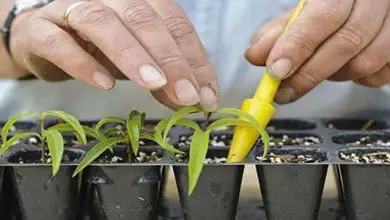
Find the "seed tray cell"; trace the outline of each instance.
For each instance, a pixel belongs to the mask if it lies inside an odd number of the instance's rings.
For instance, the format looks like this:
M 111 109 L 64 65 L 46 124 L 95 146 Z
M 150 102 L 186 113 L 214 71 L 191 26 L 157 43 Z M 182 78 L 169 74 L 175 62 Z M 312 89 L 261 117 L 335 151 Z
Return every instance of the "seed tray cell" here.
M 267 158 L 262 158 L 264 147 L 260 139 L 243 162 L 232 164 L 226 163 L 233 132 L 232 128 L 221 129 L 212 133 L 209 149 L 197 186 L 192 195 L 188 197 L 188 164 L 185 156 L 180 159 L 165 152 L 153 142 L 144 142 L 140 147 L 140 152 L 137 156 L 138 163 L 127 163 L 126 146 L 116 146 L 114 155 L 107 151 L 97 160 L 85 169 L 80 177 L 72 178 L 72 173 L 82 157 L 96 142 L 90 140 L 87 146 L 79 146 L 72 135 L 65 135 L 74 145 L 67 145 L 65 153 L 69 159 L 65 161 L 59 175 L 51 178 L 51 166 L 38 163 L 20 163 L 19 158 L 26 154 L 33 158 L 39 158 L 41 150 L 25 141 L 17 144 L 0 159 L 0 181 L 6 183 L 0 191 L 2 201 L 7 207 L 1 209 L 2 214 L 15 216 L 20 220 L 39 219 L 83 220 L 87 217 L 98 220 L 135 219 L 145 220 L 154 219 L 159 215 L 159 208 L 168 168 L 172 166 L 185 220 L 204 219 L 231 220 L 235 219 L 243 172 L 246 165 L 255 165 L 267 219 L 272 220 L 289 219 L 312 220 L 317 218 L 328 167 L 331 166 L 335 169 L 340 198 L 348 220 L 388 219 L 390 199 L 390 133 L 388 125 L 390 120 L 385 118 L 352 118 L 334 119 L 310 118 L 308 119 L 275 119 L 270 122 L 267 130 L 271 138 L 271 147 Z M 175 125 L 169 135 L 172 144 L 184 152 L 189 152 L 188 139 L 191 135 L 191 130 Z M 157 121 L 151 119 L 147 128 L 150 132 Z M 94 126 L 98 120 L 82 123 Z M 205 121 L 197 121 L 201 125 Z M 30 130 L 38 129 L 36 126 Z

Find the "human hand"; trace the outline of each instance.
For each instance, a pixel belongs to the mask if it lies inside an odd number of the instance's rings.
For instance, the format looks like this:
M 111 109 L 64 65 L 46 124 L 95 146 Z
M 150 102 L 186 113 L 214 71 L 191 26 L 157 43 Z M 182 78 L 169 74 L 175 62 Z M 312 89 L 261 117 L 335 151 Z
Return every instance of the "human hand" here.
M 168 0 L 99 0 L 87 1 L 73 5 L 81 1 L 70 0 L 53 1 L 53 2 L 35 11 L 20 15 L 16 20 L 12 28 L 11 49 L 15 61 L 20 67 L 42 79 L 49 81 L 57 81 L 64 80 L 70 77 L 83 81 L 90 85 L 106 90 L 111 89 L 115 83 L 115 78 L 127 78 L 144 88 L 151 90 L 154 97 L 164 104 L 174 109 L 181 106 L 198 105 L 205 110 L 212 110 L 217 107 L 218 95 L 218 86 L 215 72 L 209 62 L 202 45 L 192 25 L 184 13 L 174 1 Z M 64 19 L 63 15 L 71 5 L 76 6 L 68 13 L 68 19 Z
M 311 90 L 321 82 L 325 80 L 342 81 L 351 80 L 370 87 L 382 87 L 390 82 L 390 0 L 384 0 L 369 1 L 363 0 L 330 0 L 326 1 L 308 0 L 300 14 L 287 32 L 283 33 L 284 28 L 292 14 L 293 10 L 265 25 L 256 32 L 252 40 L 252 45 L 246 52 L 246 57 L 253 65 L 266 65 L 271 75 L 279 79 L 283 79 L 275 98 L 278 103 L 283 104 L 293 102 Z

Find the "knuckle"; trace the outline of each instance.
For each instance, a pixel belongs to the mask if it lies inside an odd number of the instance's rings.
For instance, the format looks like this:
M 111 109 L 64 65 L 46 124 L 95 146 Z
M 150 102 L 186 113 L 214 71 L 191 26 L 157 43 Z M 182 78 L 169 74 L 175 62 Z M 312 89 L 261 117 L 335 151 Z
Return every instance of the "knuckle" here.
M 130 3 L 123 9 L 122 13 L 124 21 L 128 24 L 134 26 L 138 27 L 147 26 L 154 23 L 155 22 L 157 18 L 157 14 L 147 6 L 148 5 L 142 2 L 144 1 L 138 1 L 141 3 Z
M 332 0 L 322 0 L 318 2 L 318 6 L 320 6 L 316 8 L 316 14 L 319 18 L 327 21 L 327 23 L 334 24 L 339 24 L 344 22 L 348 17 L 351 6 L 350 4 L 346 4 L 346 1 Z
M 370 74 L 375 72 L 378 70 L 378 66 L 376 62 L 372 59 L 362 58 L 358 58 L 350 62 L 350 67 L 352 71 L 353 72 L 361 74 Z
M 66 43 L 67 40 L 65 35 L 59 30 L 51 30 L 51 31 L 41 35 L 42 36 L 36 35 L 35 43 L 36 42 L 41 46 L 44 48 L 47 48 L 51 50 L 55 49 L 59 49 L 63 47 Z
M 168 66 L 177 64 L 182 63 L 184 62 L 183 58 L 177 55 L 167 55 L 163 57 L 159 60 L 159 65 L 163 68 Z
M 336 47 L 339 49 L 337 49 L 340 54 L 355 54 L 359 52 L 362 47 L 364 40 L 363 41 L 362 31 L 357 30 L 360 28 L 356 28 L 351 26 L 345 26 L 340 29 L 335 35 L 336 41 L 340 47 Z
M 314 53 L 314 52 L 316 49 L 316 43 L 309 39 L 305 33 L 301 32 L 294 32 L 289 35 L 287 39 L 293 47 L 295 47 L 299 48 L 299 52 L 303 50 L 310 54 Z
M 119 47 L 119 48 L 113 57 L 114 63 L 120 63 L 126 66 L 126 61 L 123 59 L 125 59 L 130 56 L 128 55 L 131 54 L 137 54 L 140 49 L 139 46 L 130 44 L 130 45 L 123 46 Z
M 77 13 L 78 13 L 75 17 L 77 23 L 85 24 L 89 26 L 101 25 L 102 24 L 113 17 L 114 15 L 112 11 L 105 7 L 98 4 L 83 4 L 78 8 L 77 9 Z
M 165 20 L 165 24 L 166 26 L 170 31 L 174 39 L 178 39 L 178 40 L 182 39 L 186 39 L 188 37 L 192 37 L 195 31 L 193 26 L 189 20 L 184 17 L 170 17 Z
M 314 75 L 312 71 L 301 71 L 297 76 L 300 76 L 298 77 L 297 77 L 297 81 L 301 87 L 295 89 L 300 93 L 298 94 L 302 94 L 310 90 L 315 87 L 319 83 L 319 79 Z

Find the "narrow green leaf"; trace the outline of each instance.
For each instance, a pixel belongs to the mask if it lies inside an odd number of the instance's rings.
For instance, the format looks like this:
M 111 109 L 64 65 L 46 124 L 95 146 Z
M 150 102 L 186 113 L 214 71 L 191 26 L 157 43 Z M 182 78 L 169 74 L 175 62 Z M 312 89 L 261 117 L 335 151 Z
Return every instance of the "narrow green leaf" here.
M 155 127 L 155 132 L 156 130 L 155 134 L 161 134 L 162 137 L 162 133 L 167 125 L 169 121 L 168 119 L 164 119 L 160 121 L 159 121 Z
M 161 146 L 161 147 L 169 152 L 174 153 L 183 154 L 185 153 L 175 148 L 171 145 L 167 143 L 160 143 L 163 137 L 159 138 L 159 142 L 158 139 L 157 141 L 153 134 L 147 133 L 145 133 L 140 135 L 140 139 L 144 139 L 149 140 L 155 142 Z
M 196 130 L 193 135 L 192 140 L 190 147 L 189 164 L 188 168 L 189 178 L 189 184 L 188 195 L 191 195 L 197 184 L 200 175 L 203 168 L 204 161 L 208 150 L 209 144 L 209 133 L 201 130 Z
M 78 120 L 73 116 L 63 111 L 48 111 L 42 113 L 42 118 L 44 118 L 48 116 L 53 116 L 61 119 L 72 126 L 75 131 L 79 136 L 81 139 L 81 144 L 87 144 L 86 135 L 84 130 L 82 126 Z
M 82 140 L 82 137 L 77 133 L 75 131 L 71 125 L 66 123 L 62 124 L 58 124 L 52 127 L 50 127 L 51 130 L 55 130 L 62 133 L 74 133 L 81 144 Z M 83 125 L 82 127 L 87 135 L 99 140 L 101 140 L 105 138 L 103 135 L 103 134 L 97 132 L 93 129 L 87 126 Z
M 15 115 L 8 119 L 8 121 L 3 125 L 1 131 L 2 129 L 2 141 L 4 144 L 7 140 L 7 136 L 8 138 L 10 128 L 20 119 L 25 117 L 30 116 L 36 115 L 36 113 L 29 111 L 19 114 Z
M 15 142 L 23 139 L 28 137 L 35 136 L 40 139 L 42 139 L 40 135 L 38 133 L 32 132 L 29 132 L 25 133 L 20 133 L 16 134 L 8 140 L 1 145 L 0 150 L 0 155 L 1 155 L 9 149 Z
M 217 113 L 235 115 L 240 117 L 240 120 L 244 120 L 245 119 L 249 122 L 250 122 L 252 127 L 256 129 L 260 134 L 264 145 L 264 150 L 263 157 L 264 157 L 268 154 L 269 148 L 269 136 L 265 129 L 258 123 L 256 119 L 247 113 L 241 110 L 232 108 L 225 108 L 217 110 Z
M 105 137 L 102 133 L 98 132 L 94 129 L 87 126 L 82 126 L 86 134 L 99 140 L 104 140 L 105 138 Z
M 184 118 L 177 120 L 175 124 L 178 125 L 179 125 L 191 128 L 195 130 L 201 129 L 199 125 L 199 124 L 192 120 Z
M 129 118 L 126 124 L 127 131 L 131 146 L 132 146 L 134 155 L 137 155 L 139 150 L 139 141 L 140 133 L 142 129 L 143 118 L 142 114 L 137 111 L 132 111 L 129 116 Z
M 163 149 L 173 154 L 185 154 L 184 152 L 177 149 L 170 144 L 168 143 L 161 143 L 163 144 L 159 144 Z
M 109 138 L 104 140 L 100 142 L 88 151 L 76 169 L 73 174 L 73 178 L 75 176 L 91 163 L 97 158 L 104 152 L 112 146 L 117 144 L 126 142 L 125 138 L 119 137 L 112 137 L 114 138 Z
M 166 142 L 166 139 L 163 139 L 162 134 L 163 131 L 169 120 L 168 119 L 164 119 L 160 121 L 159 121 L 155 127 L 154 139 L 156 143 L 157 143 L 164 149 L 169 152 L 173 154 L 176 153 L 180 154 L 184 154 L 185 153 L 175 148 L 170 144 Z
M 251 122 L 252 124 L 256 124 L 256 125 L 260 126 L 256 119 L 249 114 L 241 110 L 233 108 L 223 108 L 218 110 L 217 109 L 217 113 L 226 114 L 234 115 L 238 116 L 242 118 L 244 118 Z M 263 129 L 265 128 L 260 128 Z
M 126 124 L 125 120 L 117 117 L 108 117 L 101 119 L 97 124 L 95 128 L 96 131 L 99 132 L 100 132 L 101 127 L 106 124 L 109 123 L 117 123 L 121 124 L 126 125 Z
M 149 133 L 144 133 L 140 135 L 140 139 L 145 139 L 150 140 L 157 143 L 157 142 L 153 134 Z
M 193 113 L 197 113 L 203 111 L 199 108 L 194 106 L 188 106 L 190 107 L 185 107 L 176 112 L 169 120 L 167 124 L 164 129 L 164 136 L 163 134 L 164 139 L 166 139 L 170 130 L 175 123 L 180 119 L 188 115 Z
M 266 157 L 269 151 L 270 147 L 270 138 L 268 134 L 264 129 L 263 132 L 261 134 L 261 138 L 264 145 L 263 157 Z
M 241 125 L 242 126 L 249 126 L 253 127 L 253 124 L 250 122 L 242 119 L 230 118 L 224 118 L 215 121 L 208 126 L 207 131 L 210 132 L 211 132 L 217 129 L 222 127 L 233 126 Z
M 64 141 L 62 136 L 60 132 L 56 130 L 48 129 L 49 130 L 45 130 L 43 135 L 46 139 L 48 148 L 51 155 L 52 165 L 52 175 L 55 176 L 58 172 L 59 171 L 62 160 L 64 149 Z
M 111 136 L 115 134 L 117 136 L 118 133 L 121 136 L 125 136 L 125 133 L 123 131 L 119 130 L 116 128 L 109 128 L 103 131 L 103 136 L 106 138 L 111 137 L 113 137 Z
M 162 137 L 161 134 L 157 133 L 155 133 L 155 139 L 154 137 L 155 142 L 159 144 L 159 146 L 160 146 L 164 149 L 171 153 L 176 153 L 183 154 L 185 153 L 177 149 L 170 144 L 165 141 Z

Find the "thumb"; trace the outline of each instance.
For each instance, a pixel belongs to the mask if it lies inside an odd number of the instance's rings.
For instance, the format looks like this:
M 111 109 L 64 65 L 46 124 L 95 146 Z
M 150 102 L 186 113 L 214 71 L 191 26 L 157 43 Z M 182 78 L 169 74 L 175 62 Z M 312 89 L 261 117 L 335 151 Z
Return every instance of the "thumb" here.
M 283 34 L 284 29 L 287 24 L 290 17 L 294 11 L 294 9 L 290 9 L 288 12 L 274 20 L 265 24 L 256 31 L 251 40 L 251 46 L 246 50 L 245 55 L 246 58 L 251 64 L 259 66 L 265 66 L 267 58 L 272 48 L 276 42 L 279 37 Z

